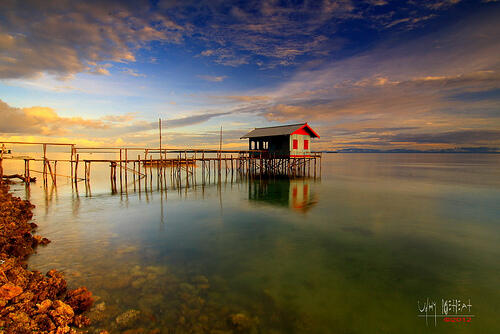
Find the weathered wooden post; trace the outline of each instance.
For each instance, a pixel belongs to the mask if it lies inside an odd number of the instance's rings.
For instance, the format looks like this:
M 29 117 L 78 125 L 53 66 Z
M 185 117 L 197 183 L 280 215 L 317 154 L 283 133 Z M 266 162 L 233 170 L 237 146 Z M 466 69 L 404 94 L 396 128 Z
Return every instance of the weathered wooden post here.
M 202 151 L 202 158 L 201 162 L 202 168 L 202 184 L 206 183 L 205 182 L 205 164 L 204 155 L 204 151 Z
M 74 182 L 77 183 L 78 181 L 78 168 L 79 158 L 79 154 L 76 154 L 75 169 L 74 178 Z
M 116 163 L 115 161 L 111 161 L 110 164 L 110 178 L 112 194 L 114 194 L 117 192 L 116 185 Z
M 47 170 L 46 161 L 47 157 L 46 159 L 46 146 L 47 148 L 46 144 L 41 145 L 43 146 L 43 158 L 44 162 L 43 171 L 44 178 L 45 178 Z
M 125 186 L 127 190 L 128 176 L 128 150 L 129 149 L 125 148 Z
M 73 166 L 74 150 L 74 145 L 71 145 L 70 160 L 71 179 L 73 179 Z
M 186 176 L 186 188 L 188 187 L 189 183 L 189 166 L 187 156 L 187 152 L 185 149 L 184 156 Z M 181 171 L 182 173 L 182 170 Z
M 91 161 L 88 161 L 87 176 L 87 181 L 90 182 L 90 178 L 91 166 Z
M 0 184 L 3 183 L 3 156 L 5 148 L 5 144 L 2 144 L 2 148 L 0 150 Z
M 119 167 L 120 177 L 119 175 L 120 183 L 120 194 L 122 191 L 122 148 L 120 148 L 119 151 Z
M 57 185 L 57 160 L 55 160 L 54 163 L 54 176 L 53 181 L 54 185 Z
M 47 162 L 48 169 L 50 173 L 52 180 L 53 184 L 56 185 L 55 179 L 55 175 L 54 177 L 52 170 L 50 163 L 51 162 Z
M 138 168 L 138 179 L 139 191 L 139 195 L 141 191 L 141 170 L 140 157 L 140 153 L 137 158 Z
M 211 169 L 210 162 L 210 158 L 207 158 L 208 164 L 208 180 L 210 184 L 211 174 Z
M 322 155 L 320 155 L 319 160 L 319 169 L 320 167 L 319 176 L 321 177 L 322 172 L 321 174 L 322 162 Z
M 152 172 L 152 168 L 153 164 L 152 155 L 150 157 L 150 183 L 152 183 L 152 176 L 153 176 Z
M 24 159 L 25 163 L 25 170 L 24 175 L 25 183 L 29 183 L 30 182 L 29 175 L 29 159 Z
M 260 163 L 260 174 L 262 174 L 263 170 L 263 165 L 262 152 L 259 153 Z
M 314 178 L 316 178 L 316 168 L 317 162 L 317 158 L 315 155 L 314 160 Z

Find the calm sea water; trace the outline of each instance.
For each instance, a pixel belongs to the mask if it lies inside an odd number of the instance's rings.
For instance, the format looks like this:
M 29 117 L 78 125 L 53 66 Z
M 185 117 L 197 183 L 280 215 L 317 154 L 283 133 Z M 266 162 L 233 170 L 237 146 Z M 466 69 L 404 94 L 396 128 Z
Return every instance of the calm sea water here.
M 81 183 L 77 192 L 65 179 L 59 179 L 58 187 L 43 188 L 40 181 L 31 187 L 28 194 L 22 184 L 12 187 L 19 196 L 30 198 L 36 206 L 34 220 L 40 226 L 37 232 L 53 241 L 29 259 L 30 268 L 45 271 L 54 268 L 64 271 L 70 286 L 86 285 L 97 297 L 98 310 L 93 310 L 94 327 L 120 332 L 128 328 L 160 329 L 164 333 L 226 333 L 235 332 L 266 333 L 492 333 L 499 331 L 498 314 L 500 308 L 500 155 L 446 154 L 332 154 L 324 156 L 321 179 L 295 180 L 251 180 L 229 179 L 203 186 L 158 191 L 155 183 L 140 194 L 129 185 L 127 194 L 111 194 L 107 167 L 95 168 L 90 190 Z M 468 323 L 448 323 L 439 318 L 418 317 L 427 300 L 436 302 L 436 314 L 442 314 L 442 301 L 456 298 L 473 306 L 457 313 L 474 315 Z M 140 311 L 128 322 L 116 321 L 116 316 L 131 310 Z

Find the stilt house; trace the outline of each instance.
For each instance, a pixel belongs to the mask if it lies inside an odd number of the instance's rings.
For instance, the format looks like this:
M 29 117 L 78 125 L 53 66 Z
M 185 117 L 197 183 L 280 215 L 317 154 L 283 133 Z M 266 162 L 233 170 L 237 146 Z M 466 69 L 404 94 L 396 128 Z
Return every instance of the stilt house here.
M 308 157 L 311 153 L 311 138 L 321 138 L 307 123 L 260 128 L 256 128 L 239 139 L 249 138 L 249 150 L 263 150 L 272 155 L 279 157 Z

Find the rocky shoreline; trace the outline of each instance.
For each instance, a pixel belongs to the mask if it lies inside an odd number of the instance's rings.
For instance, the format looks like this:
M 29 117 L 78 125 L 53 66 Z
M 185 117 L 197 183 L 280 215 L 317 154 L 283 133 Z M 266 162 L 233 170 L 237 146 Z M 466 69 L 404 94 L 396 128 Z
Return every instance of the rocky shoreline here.
M 22 200 L 9 193 L 9 185 L 0 182 L 0 334 L 7 333 L 77 333 L 76 329 L 90 325 L 90 319 L 82 314 L 91 308 L 93 302 L 92 293 L 83 287 L 68 291 L 66 282 L 62 273 L 54 269 L 45 274 L 29 270 L 25 261 L 28 256 L 33 253 L 38 245 L 49 244 L 49 240 L 33 233 L 37 225 L 31 222 L 33 206 L 29 201 Z

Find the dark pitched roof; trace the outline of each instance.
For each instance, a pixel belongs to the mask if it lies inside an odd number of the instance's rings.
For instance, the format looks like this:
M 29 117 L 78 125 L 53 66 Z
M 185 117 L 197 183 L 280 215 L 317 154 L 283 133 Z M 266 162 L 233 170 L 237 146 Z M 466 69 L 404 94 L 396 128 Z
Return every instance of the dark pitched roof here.
M 264 137 L 274 136 L 287 135 L 291 135 L 291 134 L 305 126 L 310 129 L 314 137 L 320 137 L 305 123 L 301 123 L 299 124 L 288 125 L 260 128 L 256 128 L 240 138 L 241 139 L 247 138 Z
M 297 124 L 271 127 L 256 128 L 240 138 L 241 139 L 245 138 L 264 137 L 270 136 L 289 135 L 295 131 L 301 128 L 306 123 Z

